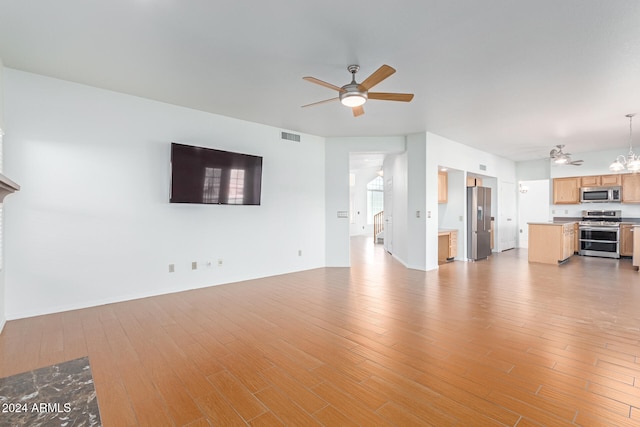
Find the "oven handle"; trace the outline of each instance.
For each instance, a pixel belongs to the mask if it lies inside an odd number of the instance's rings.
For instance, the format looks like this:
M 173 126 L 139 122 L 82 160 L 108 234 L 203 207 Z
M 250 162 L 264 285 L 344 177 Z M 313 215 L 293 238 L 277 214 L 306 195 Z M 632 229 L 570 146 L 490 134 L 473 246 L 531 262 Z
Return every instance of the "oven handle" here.
M 583 239 L 579 239 L 581 243 L 582 242 L 587 242 L 604 243 L 608 243 L 617 244 L 620 243 L 616 240 L 617 241 L 601 240 Z
M 600 227 L 584 226 L 580 226 L 579 229 L 581 232 L 582 230 L 589 231 L 619 231 L 619 227 Z

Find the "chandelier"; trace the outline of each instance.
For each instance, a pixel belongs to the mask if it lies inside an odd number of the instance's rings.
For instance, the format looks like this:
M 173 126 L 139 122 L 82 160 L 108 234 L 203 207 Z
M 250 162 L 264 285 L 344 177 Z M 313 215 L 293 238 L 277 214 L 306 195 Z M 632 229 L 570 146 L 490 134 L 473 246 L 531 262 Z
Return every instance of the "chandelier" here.
M 629 151 L 627 155 L 619 155 L 613 163 L 609 167 L 610 171 L 618 172 L 626 169 L 634 173 L 640 171 L 640 157 L 633 152 L 632 145 L 632 118 L 634 117 L 635 113 L 633 114 L 628 114 L 624 117 L 629 117 Z

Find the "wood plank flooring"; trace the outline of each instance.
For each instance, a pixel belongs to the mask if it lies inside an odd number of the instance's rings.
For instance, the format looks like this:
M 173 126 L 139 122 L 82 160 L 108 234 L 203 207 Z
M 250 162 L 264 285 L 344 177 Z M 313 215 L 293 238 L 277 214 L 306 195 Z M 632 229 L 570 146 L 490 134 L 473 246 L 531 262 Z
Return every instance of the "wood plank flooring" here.
M 2 377 L 89 355 L 104 426 L 291 426 L 314 425 L 339 426 L 433 425 L 437 426 L 640 426 L 640 277 L 627 260 L 575 257 L 563 266 L 528 264 L 526 251 L 508 251 L 476 263 L 454 262 L 441 265 L 438 271 L 424 272 L 406 269 L 369 239 L 353 238 L 352 243 L 352 268 L 326 268 L 8 322 L 0 338 L 0 373 Z

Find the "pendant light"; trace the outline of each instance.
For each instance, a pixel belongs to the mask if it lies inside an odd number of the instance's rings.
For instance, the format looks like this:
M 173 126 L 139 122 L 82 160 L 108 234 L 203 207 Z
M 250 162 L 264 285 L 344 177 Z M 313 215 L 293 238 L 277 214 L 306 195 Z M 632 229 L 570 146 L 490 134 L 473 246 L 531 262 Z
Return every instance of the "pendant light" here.
M 634 117 L 635 113 L 633 114 L 628 114 L 624 117 L 629 117 L 629 152 L 627 156 L 619 155 L 613 163 L 609 167 L 610 171 L 619 172 L 625 169 L 625 168 L 631 172 L 636 172 L 640 171 L 640 157 L 633 152 L 632 145 L 632 118 Z

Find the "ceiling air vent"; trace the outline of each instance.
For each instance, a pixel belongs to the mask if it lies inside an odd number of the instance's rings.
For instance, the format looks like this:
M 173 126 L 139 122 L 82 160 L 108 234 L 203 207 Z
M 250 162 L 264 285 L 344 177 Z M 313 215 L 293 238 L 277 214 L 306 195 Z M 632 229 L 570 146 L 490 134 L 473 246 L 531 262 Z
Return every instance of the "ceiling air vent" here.
M 286 132 L 282 131 L 281 134 L 281 139 L 286 140 L 297 142 L 300 142 L 300 135 Z
M 487 166 L 483 164 L 480 164 L 479 167 L 480 170 L 485 171 L 487 170 Z

